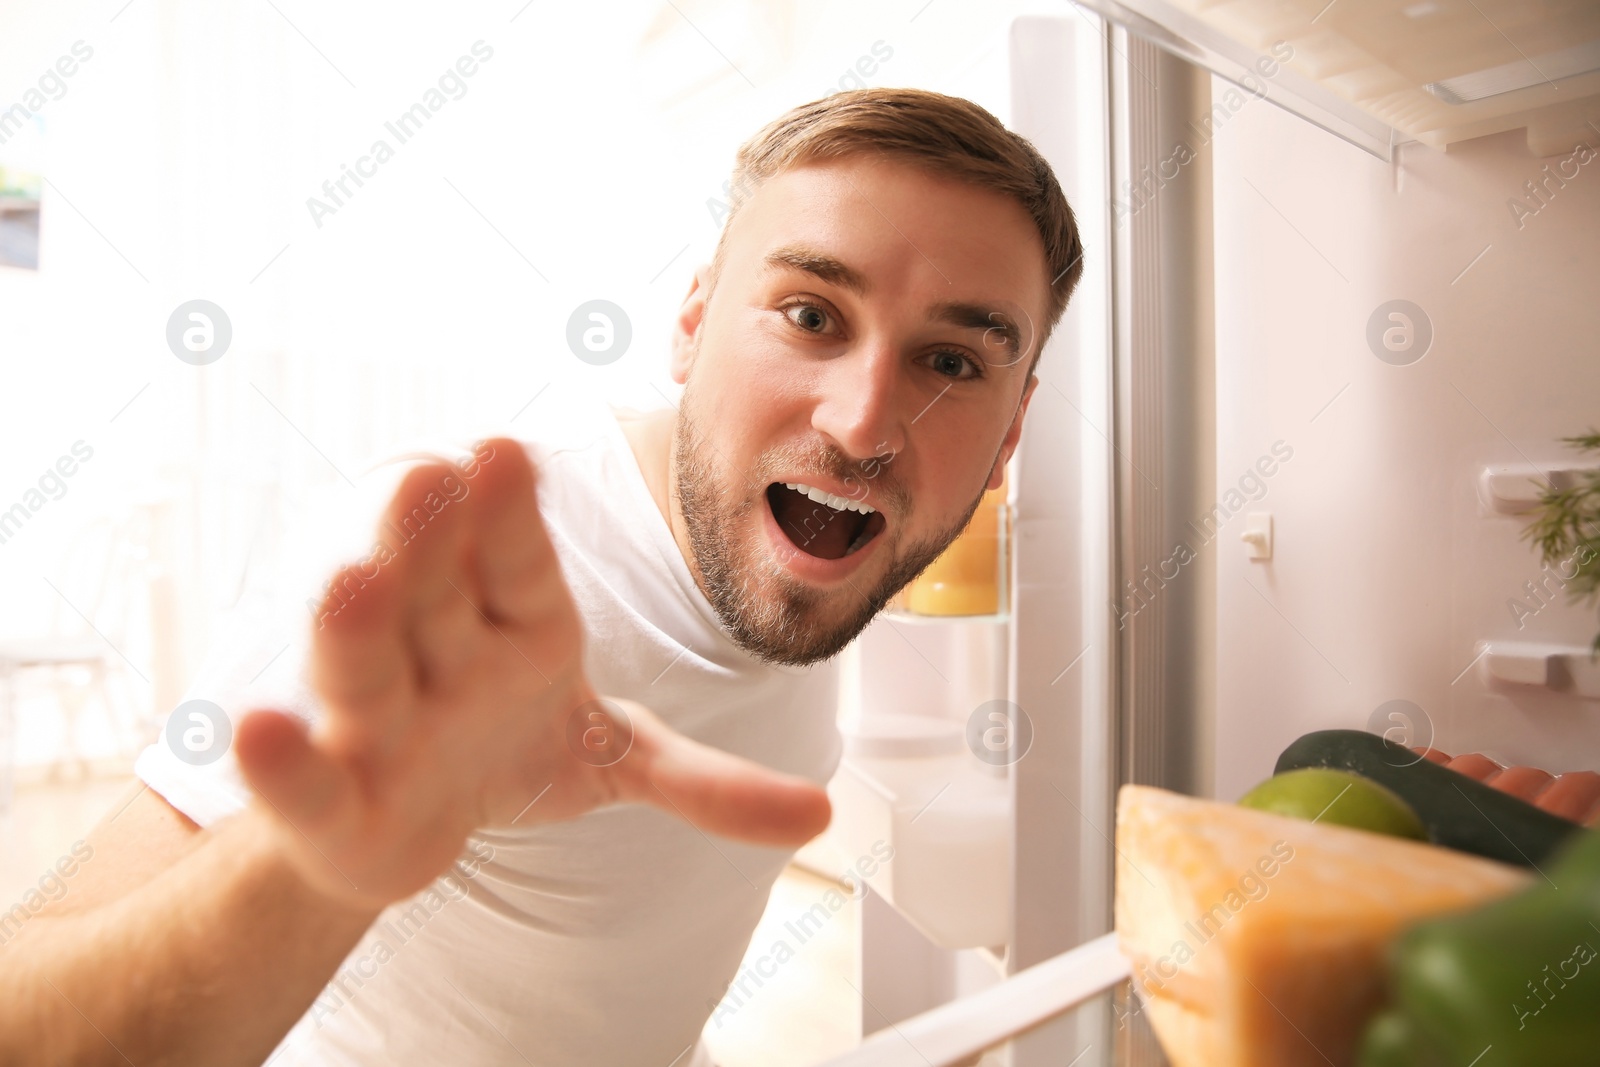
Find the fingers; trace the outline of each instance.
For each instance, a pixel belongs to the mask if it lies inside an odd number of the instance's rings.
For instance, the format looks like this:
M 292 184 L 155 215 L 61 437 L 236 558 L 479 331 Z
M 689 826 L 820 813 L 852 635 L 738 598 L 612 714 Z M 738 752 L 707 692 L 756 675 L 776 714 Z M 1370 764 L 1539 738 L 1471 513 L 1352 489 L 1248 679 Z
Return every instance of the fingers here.
M 547 680 L 581 667 L 582 646 L 581 622 L 538 506 L 537 470 L 522 444 L 509 438 L 492 438 L 479 444 L 467 469 L 473 483 L 473 564 L 482 618 Z
M 245 780 L 297 833 L 319 836 L 338 829 L 354 816 L 355 784 L 346 771 L 313 744 L 300 720 L 277 711 L 256 711 L 243 717 L 234 742 L 237 758 Z
M 460 469 L 444 463 L 426 463 L 407 472 L 385 512 L 380 534 L 393 546 L 392 559 L 384 566 L 392 572 L 400 612 L 399 625 L 423 686 L 448 677 L 467 660 L 481 624 L 473 599 L 476 595 L 465 565 L 465 546 L 472 523 L 469 485 Z
M 492 438 L 475 449 L 476 472 L 470 471 L 475 493 L 475 516 L 476 564 L 485 612 L 492 619 L 522 623 L 535 621 L 547 614 L 560 572 L 537 502 L 537 473 L 523 446 L 510 438 Z
M 648 803 L 688 821 L 705 832 L 767 846 L 797 847 L 823 831 L 831 819 L 831 806 L 825 790 L 807 779 L 783 773 L 697 742 L 671 730 L 638 704 L 625 702 L 636 731 L 634 759 L 624 758 L 615 767 L 621 799 Z
M 462 661 L 478 626 L 475 607 L 458 590 L 466 581 L 460 556 L 467 522 L 464 502 L 468 489 L 456 467 L 437 461 L 409 469 L 383 511 L 370 555 L 336 572 L 314 623 L 310 661 L 312 686 L 332 711 L 322 729 L 333 752 L 384 754 L 404 735 L 415 709 L 407 695 Z
M 407 659 L 396 618 L 399 601 L 395 572 L 383 569 L 375 559 L 345 566 L 336 573 L 313 624 L 308 670 L 312 687 L 329 709 L 328 730 L 336 749 L 346 750 L 372 745 L 404 725 L 392 720 L 404 714 L 403 695 L 410 686 L 413 671 Z

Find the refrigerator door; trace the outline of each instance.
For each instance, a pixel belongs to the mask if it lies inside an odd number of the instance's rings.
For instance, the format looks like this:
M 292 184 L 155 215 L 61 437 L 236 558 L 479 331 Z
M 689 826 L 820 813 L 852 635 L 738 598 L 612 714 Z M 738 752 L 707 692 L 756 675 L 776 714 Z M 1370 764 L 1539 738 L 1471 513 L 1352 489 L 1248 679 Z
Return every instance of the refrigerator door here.
M 1107 435 L 1113 424 L 1110 292 L 1112 266 L 1108 147 L 1109 93 L 1106 29 L 1097 16 L 1076 9 L 1071 15 L 1019 17 L 1009 29 L 1011 127 L 1045 155 L 1073 208 L 1086 252 L 1083 275 L 1039 362 L 1037 385 L 1010 470 L 1009 611 L 990 620 L 880 618 L 861 636 L 861 715 L 921 713 L 952 720 L 965 730 L 966 742 L 953 757 L 929 753 L 850 755 L 833 787 L 839 832 L 859 849 L 882 839 L 896 847 L 893 874 L 879 875 L 864 906 L 861 982 L 865 1029 L 890 1036 L 925 1009 L 980 991 L 1105 935 L 1111 925 L 1113 795 L 1118 782 L 1113 668 L 1118 642 L 1112 592 L 1116 446 Z M 1114 1020 L 1108 1002 L 1093 998 L 1078 1010 L 1043 1015 L 1005 1050 L 1009 1067 L 1060 1067 L 1090 1047 L 1103 1051 Z M 942 764 L 965 761 L 964 777 Z

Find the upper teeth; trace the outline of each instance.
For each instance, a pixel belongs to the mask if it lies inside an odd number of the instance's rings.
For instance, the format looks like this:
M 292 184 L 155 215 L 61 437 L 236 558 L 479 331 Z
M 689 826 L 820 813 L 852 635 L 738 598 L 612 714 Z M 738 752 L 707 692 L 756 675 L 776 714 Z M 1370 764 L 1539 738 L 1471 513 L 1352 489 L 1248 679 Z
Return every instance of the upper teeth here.
M 826 505 L 837 510 L 848 510 L 870 515 L 876 510 L 865 504 L 832 494 L 820 489 L 799 483 L 785 483 L 786 488 L 799 492 L 812 500 Z

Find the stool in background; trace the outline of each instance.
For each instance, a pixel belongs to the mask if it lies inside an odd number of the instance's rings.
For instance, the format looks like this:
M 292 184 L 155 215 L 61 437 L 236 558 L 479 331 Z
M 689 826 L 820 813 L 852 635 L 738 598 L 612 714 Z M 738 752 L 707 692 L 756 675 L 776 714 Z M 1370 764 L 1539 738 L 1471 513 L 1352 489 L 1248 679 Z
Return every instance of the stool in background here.
M 87 761 L 77 750 L 73 741 L 78 716 L 91 689 L 99 692 L 109 711 L 112 704 L 105 684 L 110 650 L 99 638 L 65 636 L 0 641 L 0 813 L 8 812 L 14 792 L 17 688 L 20 674 L 31 671 L 47 671 L 58 679 L 55 689 L 61 696 L 60 705 L 64 710 L 69 752 L 75 757 L 86 777 L 88 772 Z M 90 677 L 89 685 L 67 686 L 59 681 L 61 674 L 73 667 L 86 668 Z

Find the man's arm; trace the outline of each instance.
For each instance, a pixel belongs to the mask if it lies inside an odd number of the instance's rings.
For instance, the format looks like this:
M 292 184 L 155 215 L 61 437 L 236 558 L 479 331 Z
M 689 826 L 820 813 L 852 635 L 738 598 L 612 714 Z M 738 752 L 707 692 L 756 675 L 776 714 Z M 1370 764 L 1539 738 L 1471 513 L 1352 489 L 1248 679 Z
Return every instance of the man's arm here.
M 85 840 L 93 851 L 64 897 L 47 905 L 0 949 L 0 1003 L 11 1022 L 0 1028 L 0 1064 L 70 1063 L 75 1065 L 260 1064 L 311 1003 L 377 915 L 371 908 L 355 908 L 312 890 L 285 861 L 258 808 L 250 808 L 203 831 L 143 786 L 127 807 L 102 821 Z
M 248 809 L 201 831 L 147 790 L 92 832 L 93 857 L 67 893 L 0 948 L 0 1064 L 258 1065 L 305 1011 L 384 906 L 426 888 L 459 854 L 473 829 L 569 819 L 611 803 L 649 803 L 703 829 L 763 844 L 799 845 L 825 828 L 830 808 L 822 788 L 684 738 L 633 701 L 598 699 L 582 671 L 583 630 L 537 508 L 535 473 L 520 443 L 501 438 L 481 445 L 470 465 L 427 464 L 406 474 L 379 530 L 416 529 L 415 535 L 335 574 L 314 628 L 308 667 L 324 714 L 313 729 L 285 712 L 255 710 L 236 723 L 232 750 L 255 797 Z M 589 741 L 597 734 L 618 743 L 596 752 Z

